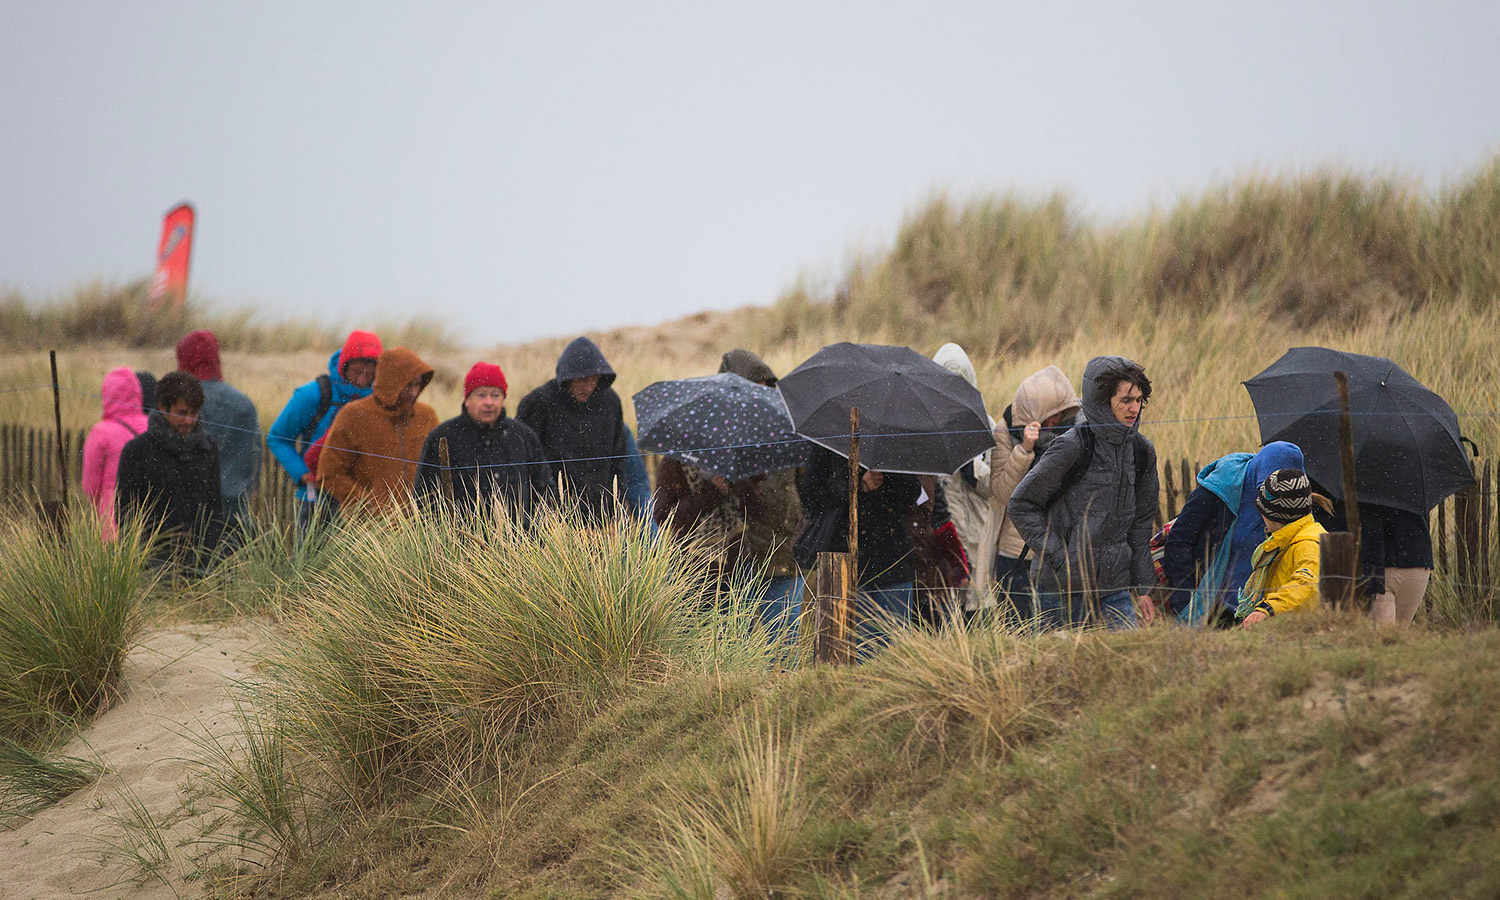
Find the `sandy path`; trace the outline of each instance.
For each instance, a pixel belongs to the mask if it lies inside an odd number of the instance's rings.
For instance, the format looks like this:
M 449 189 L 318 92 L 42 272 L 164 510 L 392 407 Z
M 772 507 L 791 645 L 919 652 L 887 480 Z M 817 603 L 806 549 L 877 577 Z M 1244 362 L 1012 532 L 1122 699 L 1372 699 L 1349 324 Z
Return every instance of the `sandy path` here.
M 94 785 L 41 812 L 15 830 L 0 832 L 0 895 L 7 900 L 46 900 L 83 895 L 138 900 L 195 896 L 200 890 L 180 878 L 191 869 L 187 852 L 176 846 L 181 839 L 198 833 L 210 816 L 183 811 L 179 790 L 190 771 L 182 759 L 200 756 L 189 735 L 226 734 L 233 724 L 224 688 L 249 672 L 250 652 L 260 645 L 260 634 L 252 625 L 238 624 L 223 626 L 185 626 L 149 633 L 127 658 L 124 671 L 126 697 L 63 751 L 69 755 L 100 758 L 108 773 Z M 125 790 L 137 797 L 156 821 L 170 823 L 163 833 L 174 857 L 164 868 L 165 880 L 131 883 L 136 874 L 122 860 L 105 857 L 99 840 L 119 838 L 119 831 L 108 819 L 109 812 L 122 813 Z

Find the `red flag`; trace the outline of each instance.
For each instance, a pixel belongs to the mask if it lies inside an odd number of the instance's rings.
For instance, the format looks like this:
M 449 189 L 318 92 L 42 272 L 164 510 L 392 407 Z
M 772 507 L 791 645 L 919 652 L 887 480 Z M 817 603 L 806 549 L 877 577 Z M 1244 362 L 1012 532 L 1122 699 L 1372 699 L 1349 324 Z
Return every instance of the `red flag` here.
M 180 312 L 183 308 L 187 294 L 187 285 L 192 237 L 195 214 L 193 207 L 185 201 L 169 211 L 164 218 L 162 233 L 157 254 L 157 263 L 149 294 L 149 304 L 155 310 L 169 303 L 173 311 Z

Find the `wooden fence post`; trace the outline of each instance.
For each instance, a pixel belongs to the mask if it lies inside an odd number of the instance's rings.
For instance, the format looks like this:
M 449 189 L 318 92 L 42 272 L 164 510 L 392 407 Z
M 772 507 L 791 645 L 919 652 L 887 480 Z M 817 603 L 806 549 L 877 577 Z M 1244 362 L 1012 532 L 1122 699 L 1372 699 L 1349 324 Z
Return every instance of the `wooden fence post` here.
M 833 664 L 848 664 L 854 661 L 855 640 L 853 630 L 855 625 L 854 590 L 850 556 L 845 553 L 822 552 L 818 554 L 813 596 L 814 654 L 815 661 Z
M 1173 473 L 1173 466 L 1170 460 L 1166 460 L 1164 467 L 1164 481 L 1166 497 L 1166 517 L 1169 521 L 1176 518 L 1178 511 L 1177 501 L 1178 496 Z
M 1320 539 L 1320 577 L 1319 590 L 1323 599 L 1333 610 L 1339 610 L 1352 606 L 1357 575 L 1357 551 L 1355 535 L 1348 532 L 1333 532 L 1323 534 Z

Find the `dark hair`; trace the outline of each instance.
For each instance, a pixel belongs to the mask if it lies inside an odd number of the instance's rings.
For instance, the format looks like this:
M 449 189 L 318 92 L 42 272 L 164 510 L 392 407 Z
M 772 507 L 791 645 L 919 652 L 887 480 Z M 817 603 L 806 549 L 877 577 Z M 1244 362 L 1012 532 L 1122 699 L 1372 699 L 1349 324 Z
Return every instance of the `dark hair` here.
M 156 407 L 164 412 L 169 411 L 178 400 L 186 401 L 191 409 L 200 411 L 204 403 L 204 395 L 200 380 L 185 371 L 178 370 L 168 373 L 158 380 L 156 386 Z
M 1120 383 L 1128 382 L 1139 388 L 1142 394 L 1142 405 L 1148 404 L 1152 391 L 1151 381 L 1140 366 L 1133 364 L 1127 367 L 1114 369 L 1106 372 L 1096 380 L 1098 393 L 1097 402 L 1104 407 L 1108 407 L 1116 392 Z

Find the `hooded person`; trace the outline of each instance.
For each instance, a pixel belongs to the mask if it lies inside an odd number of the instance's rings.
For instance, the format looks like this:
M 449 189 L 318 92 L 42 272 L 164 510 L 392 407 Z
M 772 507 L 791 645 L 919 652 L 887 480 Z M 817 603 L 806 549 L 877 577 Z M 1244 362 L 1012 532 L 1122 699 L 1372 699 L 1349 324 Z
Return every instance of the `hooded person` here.
M 989 545 L 996 547 L 993 581 L 997 593 L 1008 601 L 1007 615 L 1013 615 L 1021 622 L 1029 621 L 1034 614 L 1028 564 L 1024 557 L 1026 544 L 1008 513 L 1007 505 L 1015 489 L 1048 448 L 1054 439 L 1072 426 L 1079 413 L 1081 401 L 1065 373 L 1056 366 L 1047 366 L 1021 382 L 994 432 L 997 444 L 991 469 L 990 495 L 994 511 L 988 523 L 992 535 Z
M 1308 476 L 1301 469 L 1279 469 L 1268 476 L 1259 484 L 1253 504 L 1260 517 L 1265 538 L 1253 553 L 1249 576 L 1238 594 L 1237 617 L 1243 626 L 1252 626 L 1271 617 L 1293 612 L 1311 611 L 1318 606 L 1321 555 L 1320 540 L 1325 531 L 1312 514 L 1312 490 Z
M 497 501 L 505 503 L 512 513 L 524 519 L 529 518 L 538 503 L 554 491 L 550 465 L 535 434 L 526 424 L 506 414 L 507 380 L 500 366 L 479 361 L 466 373 L 461 414 L 435 427 L 424 442 L 416 483 L 417 496 L 428 503 L 444 495 L 445 485 L 441 441 L 447 441 L 448 462 L 456 509 L 465 514 L 489 511 Z
M 969 586 L 960 592 L 957 600 L 961 609 L 970 612 L 994 603 L 990 598 L 995 550 L 995 535 L 989 524 L 992 516 L 992 462 L 996 455 L 993 447 L 964 465 L 953 475 L 938 477 L 937 483 L 944 493 L 949 517 L 967 556 L 971 569 Z M 960 345 L 951 342 L 943 345 L 933 356 L 933 360 L 963 378 L 978 390 L 977 374 L 970 358 Z M 988 421 L 992 432 L 997 426 L 992 416 Z
M 625 492 L 629 484 L 628 450 L 621 402 L 611 386 L 616 375 L 598 347 L 587 337 L 578 337 L 568 344 L 557 360 L 554 378 L 532 390 L 518 405 L 516 416 L 536 433 L 547 456 L 560 473 L 565 499 L 577 502 L 586 516 L 597 517 Z
M 1197 475 L 1197 485 L 1174 520 L 1165 540 L 1162 561 L 1171 611 L 1188 624 L 1227 627 L 1234 625 L 1239 591 L 1250 575 L 1252 555 L 1265 539 L 1263 524 L 1254 507 L 1256 492 L 1267 476 L 1279 469 L 1302 469 L 1304 456 L 1296 445 L 1286 442 L 1272 442 L 1255 453 L 1231 453 L 1205 466 Z
M 241 528 L 248 527 L 248 496 L 257 484 L 262 460 L 260 420 L 255 405 L 246 395 L 223 380 L 219 344 L 213 332 L 199 329 L 186 335 L 176 346 L 178 368 L 194 376 L 202 385 L 204 401 L 200 416 L 200 428 L 218 446 L 221 471 L 221 484 L 225 505 L 226 521 Z
M 1155 448 L 1139 431 L 1142 408 L 1150 399 L 1151 383 L 1140 365 L 1122 357 L 1106 356 L 1093 358 L 1085 367 L 1081 399 L 1082 415 L 1073 428 L 1054 439 L 1012 494 L 1006 512 L 1034 556 L 1030 574 L 1037 591 L 1037 611 L 1044 628 L 1097 621 L 1111 628 L 1133 627 L 1137 619 L 1133 599 L 1139 599 L 1143 616 L 1150 622 L 1156 612 L 1147 591 L 1156 581 L 1150 546 L 1159 499 Z
M 174 371 L 157 381 L 156 410 L 150 414 L 145 432 L 127 443 L 120 454 L 115 493 L 118 518 L 140 517 L 148 533 L 154 529 L 161 537 L 154 553 L 156 561 L 175 563 L 197 573 L 205 569 L 217 548 L 225 525 L 217 447 L 197 423 L 204 398 L 200 382 L 186 372 Z
M 406 347 L 395 347 L 381 352 L 370 396 L 347 403 L 339 412 L 324 437 L 317 472 L 319 485 L 339 503 L 341 512 L 352 507 L 374 514 L 394 508 L 414 492 L 418 465 L 426 438 L 439 425 L 435 410 L 417 399 L 433 377 L 433 369 Z
M 105 540 L 112 539 L 116 532 L 115 501 L 118 468 L 122 450 L 128 442 L 145 432 L 148 424 L 147 417 L 143 412 L 140 382 L 134 372 L 126 367 L 119 367 L 106 374 L 101 385 L 102 419 L 92 426 L 84 442 L 81 476 L 82 489 L 98 513 Z
M 370 395 L 378 359 L 383 349 L 379 338 L 373 333 L 356 330 L 350 333 L 342 347 L 329 357 L 327 372 L 296 388 L 267 433 L 267 445 L 296 488 L 298 534 L 302 534 L 311 520 L 317 495 L 317 478 L 305 458 L 308 449 L 323 437 L 339 411 L 348 403 Z

